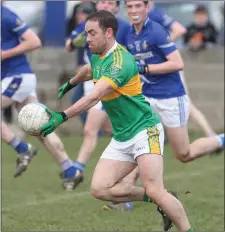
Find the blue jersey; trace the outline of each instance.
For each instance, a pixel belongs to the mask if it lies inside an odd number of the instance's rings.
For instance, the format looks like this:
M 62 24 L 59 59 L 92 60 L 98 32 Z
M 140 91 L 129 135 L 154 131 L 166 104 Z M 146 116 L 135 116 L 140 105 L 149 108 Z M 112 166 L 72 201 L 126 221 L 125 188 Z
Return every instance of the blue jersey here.
M 158 64 L 163 63 L 167 61 L 166 57 L 177 49 L 174 43 L 170 41 L 170 39 L 168 31 L 160 25 L 154 21 L 153 21 L 148 18 L 145 22 L 141 32 L 137 36 L 133 27 L 130 32 L 127 36 L 127 47 L 130 53 L 135 56 L 135 60 L 141 64 Z M 143 94 L 148 97 L 159 99 L 163 99 L 176 97 L 184 95 L 185 91 L 181 80 L 179 72 L 172 72 L 174 73 L 160 74 L 145 74 L 143 77 Z
M 17 15 L 4 6 L 1 5 L 1 49 L 4 50 L 12 49 L 20 44 L 20 37 L 23 33 L 27 31 L 28 27 Z M 32 73 L 29 63 L 25 55 L 23 54 L 24 55 L 19 55 L 5 60 L 1 62 L 1 79 L 7 77 L 24 73 Z
M 150 10 L 148 14 L 148 17 L 152 20 L 158 23 L 169 31 L 170 31 L 170 29 L 171 25 L 176 21 L 174 20 L 168 15 L 163 11 L 160 9 L 154 6 L 150 9 Z
M 124 46 L 126 46 L 126 37 L 129 32 L 131 28 L 131 25 L 126 21 L 118 17 L 116 17 L 118 22 L 118 30 L 116 38 L 116 41 L 120 44 Z M 75 28 L 72 32 L 70 36 L 71 41 L 72 40 L 76 38 L 77 36 L 85 31 L 85 27 L 86 21 L 84 21 Z M 87 42 L 85 46 L 84 57 L 84 63 L 90 63 L 90 61 L 92 54 L 89 48 Z

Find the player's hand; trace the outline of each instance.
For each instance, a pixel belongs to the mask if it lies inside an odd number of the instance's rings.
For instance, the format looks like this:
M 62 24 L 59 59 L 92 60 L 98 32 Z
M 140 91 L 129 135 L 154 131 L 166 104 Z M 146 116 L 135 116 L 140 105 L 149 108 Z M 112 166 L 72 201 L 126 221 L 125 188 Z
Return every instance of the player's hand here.
M 86 41 L 85 32 L 81 32 L 83 33 L 78 34 L 71 42 L 72 47 L 79 48 L 84 48 L 86 44 Z
M 149 73 L 149 69 L 148 65 L 144 64 L 146 65 L 138 64 L 137 63 L 139 74 L 145 74 Z
M 65 50 L 68 52 L 70 52 L 74 51 L 75 48 L 74 47 L 72 44 L 71 38 L 70 40 L 69 38 L 66 42 L 65 46 Z
M 58 92 L 59 90 L 58 99 L 61 99 L 64 95 L 66 93 L 70 90 L 76 86 L 77 85 L 72 85 L 70 82 L 71 77 L 70 79 L 69 77 L 69 80 L 64 84 L 60 87 L 59 86 Z
M 46 107 L 46 112 L 50 115 L 50 119 L 48 123 L 47 123 L 43 126 L 41 128 L 41 134 L 45 137 L 49 134 L 53 132 L 56 128 L 64 122 L 68 120 L 68 119 L 65 113 L 63 112 L 58 112 L 60 113 L 51 110 L 47 108 Z

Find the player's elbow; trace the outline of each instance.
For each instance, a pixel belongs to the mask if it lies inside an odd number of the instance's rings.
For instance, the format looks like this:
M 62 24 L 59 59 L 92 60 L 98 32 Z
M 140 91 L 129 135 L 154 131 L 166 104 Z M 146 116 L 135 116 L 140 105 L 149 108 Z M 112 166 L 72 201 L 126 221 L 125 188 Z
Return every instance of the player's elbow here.
M 181 59 L 178 63 L 177 61 L 177 71 L 182 71 L 184 68 L 184 63 Z
M 32 48 L 35 49 L 33 50 L 38 49 L 42 47 L 42 43 L 41 40 L 37 37 L 33 39 L 32 44 Z
M 181 35 L 182 36 L 186 34 L 187 33 L 187 29 L 184 27 L 182 27 L 180 31 Z

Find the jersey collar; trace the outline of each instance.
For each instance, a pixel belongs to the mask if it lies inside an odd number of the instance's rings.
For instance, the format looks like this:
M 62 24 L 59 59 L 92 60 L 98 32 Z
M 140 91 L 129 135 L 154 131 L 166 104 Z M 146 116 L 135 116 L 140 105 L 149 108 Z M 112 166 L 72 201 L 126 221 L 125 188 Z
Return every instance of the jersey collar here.
M 150 19 L 148 16 L 144 23 L 142 30 L 146 28 L 148 25 L 150 21 Z M 135 31 L 134 25 L 132 25 L 132 31 L 135 35 L 136 32 Z
M 117 48 L 118 44 L 115 40 L 115 43 L 111 49 L 103 56 L 98 57 L 102 59 L 107 57 Z

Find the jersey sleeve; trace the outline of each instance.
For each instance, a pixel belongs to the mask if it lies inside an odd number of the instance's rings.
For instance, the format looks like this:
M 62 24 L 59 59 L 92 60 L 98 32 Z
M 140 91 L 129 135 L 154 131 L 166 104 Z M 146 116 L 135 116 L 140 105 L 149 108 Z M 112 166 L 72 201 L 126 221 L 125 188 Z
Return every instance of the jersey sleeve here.
M 18 17 L 15 13 L 11 12 L 10 11 L 7 15 L 7 23 L 9 28 L 12 32 L 18 34 L 16 35 L 20 36 L 29 29 L 29 28 L 26 23 L 21 20 L 20 17 Z
M 160 25 L 156 25 L 154 31 L 154 42 L 156 46 L 164 55 L 164 56 L 168 56 L 168 55 L 176 50 L 177 50 L 176 45 L 171 41 L 169 33 L 167 32 L 165 28 L 161 27 Z

